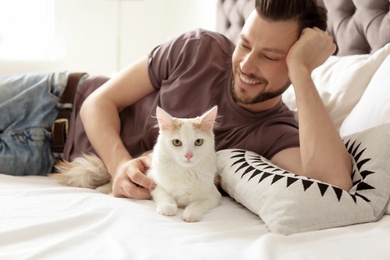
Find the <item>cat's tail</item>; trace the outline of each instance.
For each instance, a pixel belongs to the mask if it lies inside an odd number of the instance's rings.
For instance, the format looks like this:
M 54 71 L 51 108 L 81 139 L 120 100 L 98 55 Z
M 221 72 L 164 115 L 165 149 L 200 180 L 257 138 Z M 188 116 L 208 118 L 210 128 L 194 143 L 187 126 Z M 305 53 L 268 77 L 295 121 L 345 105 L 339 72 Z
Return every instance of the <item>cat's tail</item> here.
M 111 192 L 111 176 L 103 162 L 95 155 L 85 155 L 77 158 L 71 162 L 63 161 L 56 163 L 55 167 L 58 172 L 53 174 L 48 174 L 49 177 L 54 179 L 58 182 L 63 185 L 75 187 L 81 187 L 94 189 L 98 188 L 101 192 L 106 193 Z M 102 188 L 107 185 L 109 187 Z

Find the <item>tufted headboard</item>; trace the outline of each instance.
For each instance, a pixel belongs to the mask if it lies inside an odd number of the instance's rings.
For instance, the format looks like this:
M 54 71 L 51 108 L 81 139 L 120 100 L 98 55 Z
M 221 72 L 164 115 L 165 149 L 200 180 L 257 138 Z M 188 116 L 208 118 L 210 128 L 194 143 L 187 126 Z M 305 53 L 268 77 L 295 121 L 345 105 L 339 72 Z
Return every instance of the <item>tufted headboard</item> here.
M 335 41 L 338 48 L 337 55 L 342 56 L 354 54 L 360 54 L 371 53 L 382 47 L 387 43 L 390 43 L 390 0 L 318 0 L 328 11 L 328 32 L 335 37 Z M 234 42 L 238 40 L 239 34 L 246 18 L 253 9 L 255 0 L 218 0 L 218 13 L 217 30 L 224 34 Z

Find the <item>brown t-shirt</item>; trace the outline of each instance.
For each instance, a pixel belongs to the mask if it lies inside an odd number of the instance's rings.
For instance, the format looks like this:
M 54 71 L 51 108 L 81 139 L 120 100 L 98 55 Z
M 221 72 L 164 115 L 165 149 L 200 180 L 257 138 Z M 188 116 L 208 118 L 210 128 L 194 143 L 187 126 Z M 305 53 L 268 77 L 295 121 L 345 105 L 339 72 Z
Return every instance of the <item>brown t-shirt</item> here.
M 281 102 L 273 108 L 267 111 L 259 113 L 252 113 L 235 104 L 230 91 L 232 76 L 232 55 L 234 48 L 233 43 L 221 34 L 198 29 L 182 35 L 155 48 L 149 55 L 149 63 L 148 67 L 150 79 L 156 91 L 145 97 L 120 113 L 121 123 L 121 137 L 130 154 L 135 156 L 153 148 L 158 132 L 156 128 L 155 110 L 158 105 L 175 117 L 196 117 L 217 104 L 219 115 L 215 129 L 216 149 L 239 148 L 250 150 L 258 153 L 269 159 L 275 154 L 283 149 L 299 146 L 298 125 L 292 112 Z M 64 153 L 64 159 L 70 160 L 84 152 L 94 152 L 87 138 L 78 114 L 81 104 L 90 93 L 105 82 L 108 78 L 98 77 L 89 77 L 80 88 L 75 99 L 75 110 L 72 118 L 70 131 Z

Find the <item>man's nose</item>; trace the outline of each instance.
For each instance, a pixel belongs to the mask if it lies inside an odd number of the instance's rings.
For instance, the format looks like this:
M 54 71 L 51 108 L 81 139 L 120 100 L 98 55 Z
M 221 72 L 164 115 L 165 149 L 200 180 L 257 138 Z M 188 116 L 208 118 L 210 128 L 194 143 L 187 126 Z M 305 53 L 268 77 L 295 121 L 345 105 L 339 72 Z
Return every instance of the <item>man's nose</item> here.
M 257 75 L 260 69 L 260 61 L 252 53 L 248 53 L 240 63 L 240 69 L 244 74 L 249 75 Z

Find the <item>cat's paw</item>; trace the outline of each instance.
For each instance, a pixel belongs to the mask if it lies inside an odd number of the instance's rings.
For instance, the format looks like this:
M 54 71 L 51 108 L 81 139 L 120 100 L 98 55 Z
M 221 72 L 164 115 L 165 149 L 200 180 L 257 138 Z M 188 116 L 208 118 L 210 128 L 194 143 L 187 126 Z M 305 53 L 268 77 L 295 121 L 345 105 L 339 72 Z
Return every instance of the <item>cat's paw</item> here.
M 203 214 L 190 208 L 186 208 L 183 212 L 182 217 L 184 221 L 189 222 L 196 222 L 200 220 L 202 218 Z
M 157 206 L 157 213 L 168 216 L 173 216 L 177 214 L 177 205 L 175 204 L 167 203 L 163 203 Z
M 95 190 L 105 194 L 109 194 L 112 193 L 112 183 L 110 182 L 108 183 L 103 185 L 96 188 Z

